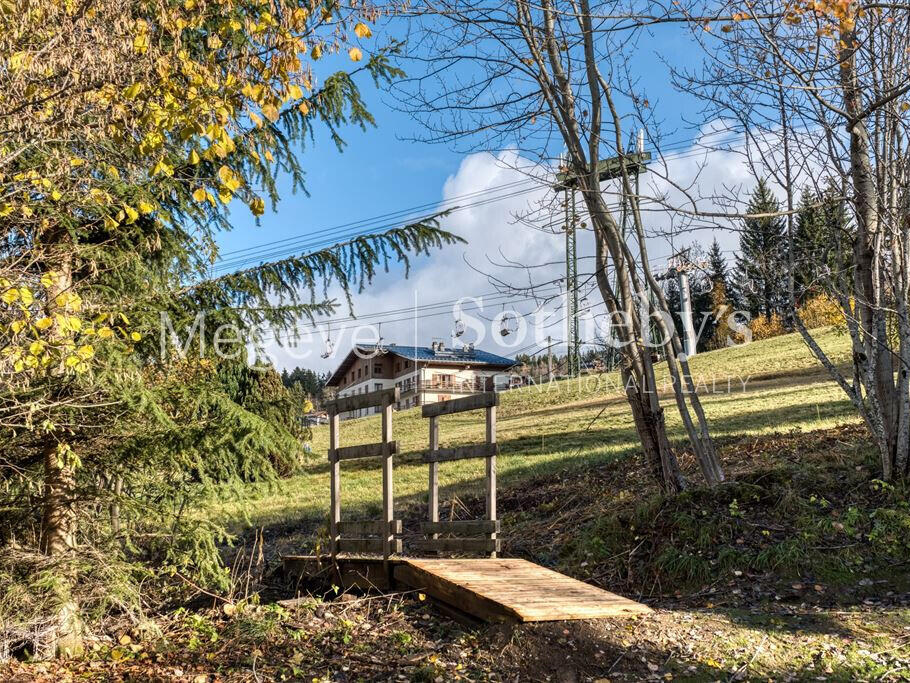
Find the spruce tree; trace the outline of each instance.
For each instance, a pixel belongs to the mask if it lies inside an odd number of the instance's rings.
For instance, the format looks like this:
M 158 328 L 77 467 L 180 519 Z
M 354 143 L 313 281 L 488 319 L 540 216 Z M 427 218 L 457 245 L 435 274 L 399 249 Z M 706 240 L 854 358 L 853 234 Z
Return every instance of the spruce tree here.
M 715 237 L 708 253 L 706 274 L 708 282 L 708 291 L 706 295 L 706 306 L 710 316 L 706 324 L 700 340 L 705 349 L 716 349 L 725 347 L 728 328 L 726 321 L 727 317 L 735 310 L 735 304 L 730 295 L 730 277 L 728 265 L 718 242 Z
M 803 189 L 798 210 L 794 240 L 794 275 L 797 300 L 801 302 L 818 293 L 831 292 L 837 285 L 838 280 L 846 277 L 850 256 L 841 246 L 850 242 L 849 220 L 845 203 L 837 187 L 830 182 L 821 192 L 809 187 Z
M 763 315 L 769 322 L 774 314 L 783 311 L 787 298 L 787 250 L 786 223 L 782 216 L 761 214 L 775 214 L 780 212 L 780 204 L 764 180 L 760 180 L 750 199 L 747 212 L 751 217 L 744 219 L 740 240 L 740 251 L 736 259 L 736 280 L 735 287 L 738 304 L 754 316 Z
M 285 369 L 282 373 L 282 380 L 285 386 L 313 399 L 318 399 L 331 373 L 320 373 L 308 368 L 295 367 L 290 373 Z
M 714 239 L 708 253 L 708 260 L 707 273 L 712 285 L 723 285 L 725 289 L 729 290 L 729 275 L 727 262 L 716 238 Z
M 368 7 L 313 6 L 309 1 L 275 0 L 270 3 L 157 3 L 146 0 L 98 0 L 88 15 L 80 5 L 38 0 L 7 17 L 15 30 L 0 32 L 4 54 L 23 55 L 16 68 L 0 70 L 0 111 L 10 123 L 4 139 L 10 151 L 0 163 L 0 369 L 6 379 L 0 389 L 0 537 L 63 562 L 90 551 L 103 552 L 107 561 L 140 562 L 163 573 L 180 572 L 213 587 L 225 582 L 216 545 L 227 537 L 223 526 L 193 511 L 205 498 L 243 481 L 273 478 L 293 468 L 303 438 L 277 373 L 254 371 L 239 357 L 226 358 L 215 350 L 219 327 L 228 324 L 255 347 L 341 305 L 327 296 L 328 285 L 339 284 L 347 300 L 382 271 L 398 263 L 406 273 L 412 256 L 458 241 L 432 217 L 373 235 L 356 235 L 336 245 L 213 276 L 219 232 L 232 228 L 230 210 L 249 209 L 257 218 L 278 201 L 278 178 L 304 188 L 303 144 L 324 135 L 341 148 L 344 125 L 372 125 L 355 78 L 361 72 L 379 83 L 402 75 L 388 61 L 396 46 L 379 47 L 366 59 L 358 43 L 370 36 Z M 60 567 L 56 611 L 51 648 L 78 647 L 81 574 Z M 354 67 L 323 76 L 315 88 L 312 63 L 329 51 L 346 51 Z M 201 315 L 203 322 L 188 353 L 161 329 L 164 318 L 181 334 Z M 29 619 L 14 611 L 0 614 L 0 625 Z M 82 87 L 69 87 L 76 72 Z

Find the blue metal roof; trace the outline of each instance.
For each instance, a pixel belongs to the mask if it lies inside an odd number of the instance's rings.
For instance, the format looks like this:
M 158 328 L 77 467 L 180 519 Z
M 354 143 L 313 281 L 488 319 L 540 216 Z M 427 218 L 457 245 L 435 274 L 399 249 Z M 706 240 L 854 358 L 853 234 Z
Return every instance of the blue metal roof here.
M 468 364 L 474 366 L 485 366 L 504 369 L 511 368 L 517 364 L 515 360 L 478 349 L 452 349 L 444 348 L 438 351 L 430 347 L 423 347 L 391 344 L 381 346 L 385 354 L 392 354 L 418 362 L 427 362 L 437 364 Z M 344 359 L 327 382 L 328 386 L 333 386 L 354 362 L 356 352 L 352 349 Z M 362 353 L 370 353 L 378 347 L 374 344 L 357 344 Z
M 516 365 L 515 360 L 478 349 L 453 349 L 445 348 L 440 351 L 435 351 L 429 347 L 424 347 L 390 344 L 383 347 L 386 352 L 413 360 L 422 361 L 461 363 L 469 363 L 473 365 L 491 365 L 509 367 Z M 376 349 L 376 344 L 358 344 L 360 348 L 367 350 Z

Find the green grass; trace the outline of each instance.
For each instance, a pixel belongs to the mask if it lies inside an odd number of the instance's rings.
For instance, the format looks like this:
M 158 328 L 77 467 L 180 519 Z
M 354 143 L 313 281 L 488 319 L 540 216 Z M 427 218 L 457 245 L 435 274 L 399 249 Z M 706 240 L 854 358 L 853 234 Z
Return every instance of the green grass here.
M 692 359 L 692 368 L 715 439 L 723 439 L 777 432 L 820 429 L 859 420 L 841 391 L 829 378 L 796 334 L 703 354 Z M 498 416 L 498 439 L 503 453 L 498 462 L 500 488 L 519 486 L 523 480 L 557 470 L 606 462 L 638 452 L 637 438 L 617 372 L 552 383 L 544 387 L 529 387 L 503 394 Z M 318 427 L 313 434 L 313 461 L 298 475 L 272 484 L 249 484 L 240 496 L 227 494 L 207 508 L 208 515 L 230 522 L 238 531 L 244 525 L 261 526 L 326 515 L 329 474 L 325 458 L 328 436 L 326 427 Z M 427 471 L 416 455 L 428 445 L 427 423 L 416 408 L 394 414 L 394 434 L 403 455 L 396 458 L 395 489 L 397 506 L 426 499 Z M 342 511 L 348 520 L 378 511 L 380 496 L 378 463 L 360 461 L 342 464 Z M 468 413 L 440 418 L 441 446 L 482 441 L 484 427 L 482 413 Z M 440 486 L 466 493 L 478 491 L 483 478 L 482 461 L 445 462 L 440 468 Z M 341 446 L 378 441 L 381 433 L 378 415 L 341 423 Z M 836 363 L 847 363 L 850 357 L 849 338 L 833 329 L 816 331 L 818 340 Z M 684 434 L 672 397 L 664 401 L 671 438 L 681 440 Z M 658 380 L 669 389 L 666 368 L 659 367 Z

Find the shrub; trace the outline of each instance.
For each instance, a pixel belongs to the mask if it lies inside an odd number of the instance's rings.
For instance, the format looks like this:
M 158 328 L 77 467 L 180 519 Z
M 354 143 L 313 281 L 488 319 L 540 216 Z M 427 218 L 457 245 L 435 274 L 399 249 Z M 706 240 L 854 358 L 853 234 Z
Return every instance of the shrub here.
M 763 315 L 756 318 L 749 323 L 749 327 L 752 332 L 753 340 L 759 340 L 766 339 L 782 335 L 790 332 L 785 327 L 779 313 L 773 313 L 770 319 Z
M 810 329 L 835 325 L 843 325 L 845 320 L 842 308 L 833 298 L 825 294 L 818 294 L 807 300 L 799 309 L 799 316 L 806 328 Z

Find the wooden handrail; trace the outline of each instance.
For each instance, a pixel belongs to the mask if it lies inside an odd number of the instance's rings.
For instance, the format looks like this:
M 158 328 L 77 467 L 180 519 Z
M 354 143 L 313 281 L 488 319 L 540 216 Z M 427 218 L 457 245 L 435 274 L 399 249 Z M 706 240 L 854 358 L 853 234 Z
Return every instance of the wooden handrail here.
M 400 399 L 400 391 L 396 386 L 395 388 L 383 389 L 363 394 L 357 394 L 337 399 L 326 404 L 326 409 L 328 413 L 337 415 L 343 413 L 359 409 L 382 406 L 397 403 Z
M 458 413 L 467 411 L 494 407 L 499 405 L 499 394 L 492 392 L 486 392 L 440 402 L 426 404 L 422 406 L 422 417 L 426 418 Z

